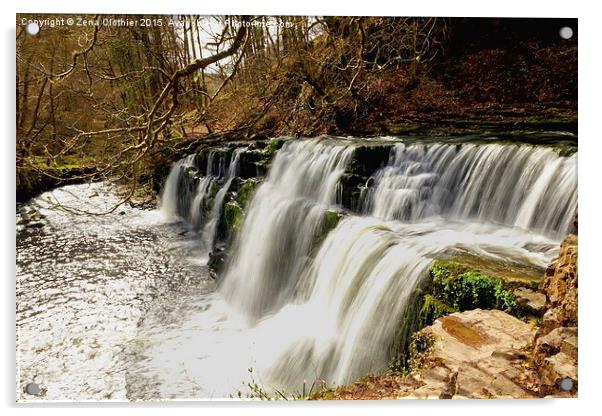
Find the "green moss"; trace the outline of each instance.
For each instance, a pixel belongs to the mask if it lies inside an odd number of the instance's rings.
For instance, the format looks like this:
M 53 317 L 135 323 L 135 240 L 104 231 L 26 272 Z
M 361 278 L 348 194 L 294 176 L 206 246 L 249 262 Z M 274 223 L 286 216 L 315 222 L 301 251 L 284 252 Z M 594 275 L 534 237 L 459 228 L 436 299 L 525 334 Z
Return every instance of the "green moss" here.
M 484 309 L 500 309 L 509 312 L 515 312 L 517 307 L 512 293 L 504 288 L 504 282 L 499 278 L 466 270 L 465 266 L 452 261 L 438 261 L 433 264 L 430 271 L 433 279 L 433 287 L 432 292 L 435 298 L 455 309 L 461 311 L 479 308 Z
M 43 157 L 32 157 L 28 162 L 34 167 L 17 166 L 16 171 L 16 186 L 17 200 L 22 201 L 58 186 L 60 184 L 64 184 L 78 182 L 78 177 L 95 171 L 93 162 L 87 159 L 73 155 L 66 155 L 58 160 L 49 160 Z
M 220 187 L 219 183 L 216 181 L 212 181 L 209 186 L 208 191 L 207 189 L 206 199 L 203 205 L 203 210 L 204 214 L 208 219 L 212 212 L 212 208 L 214 204 L 216 195 L 219 191 Z
M 227 228 L 228 237 L 233 237 L 238 231 L 240 227 L 242 220 L 243 209 L 235 202 L 229 202 L 224 205 L 224 216 L 225 224 Z
M 324 215 L 323 224 L 323 228 L 329 232 L 337 226 L 339 222 L 342 217 L 342 213 L 335 211 L 326 211 Z
M 269 148 L 273 151 L 279 150 L 284 144 L 284 140 L 280 139 L 271 139 L 268 144 L 267 148 Z
M 257 183 L 256 179 L 248 179 L 242 183 L 239 188 L 236 194 L 235 199 L 237 203 L 243 210 L 246 209 L 254 194 Z
M 403 135 L 418 131 L 424 127 L 421 124 L 408 122 L 408 123 L 390 125 L 387 129 L 390 134 L 397 135 Z
M 419 324 L 421 328 L 430 325 L 439 318 L 455 312 L 457 312 L 457 310 L 434 297 L 434 296 L 430 294 L 426 294 L 424 297 L 423 304 L 419 313 Z
M 522 264 L 509 260 L 499 260 L 468 253 L 461 253 L 456 255 L 449 260 L 436 262 L 446 268 L 462 267 L 462 272 L 471 271 L 481 274 L 492 276 L 503 280 L 505 288 L 510 288 L 525 287 L 536 290 L 544 275 L 544 269 L 534 266 L 530 266 Z
M 338 211 L 329 210 L 324 213 L 321 225 L 320 224 L 319 230 L 315 237 L 313 245 L 315 252 L 320 247 L 322 243 L 330 232 L 336 227 L 343 216 L 343 213 Z

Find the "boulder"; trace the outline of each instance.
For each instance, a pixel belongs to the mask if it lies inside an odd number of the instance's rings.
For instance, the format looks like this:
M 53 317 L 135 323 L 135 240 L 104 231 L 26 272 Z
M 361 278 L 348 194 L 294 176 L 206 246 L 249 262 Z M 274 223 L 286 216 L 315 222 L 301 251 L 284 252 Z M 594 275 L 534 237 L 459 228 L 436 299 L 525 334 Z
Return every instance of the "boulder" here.
M 543 357 L 553 355 L 559 352 L 563 353 L 570 357 L 572 360 L 576 361 L 578 357 L 578 332 L 576 327 L 561 327 L 556 328 L 546 335 L 541 337 L 537 338 L 535 345 L 535 354 Z
M 393 144 L 393 143 L 389 144 L 383 144 L 363 145 L 355 148 L 353 158 L 348 169 L 349 172 L 367 178 L 374 174 L 378 169 L 382 167 L 388 162 Z
M 570 388 L 568 392 L 572 393 L 576 393 L 577 389 L 577 368 L 573 359 L 565 353 L 561 352 L 559 353 L 545 358 L 538 371 L 540 379 L 542 393 L 554 394 L 561 390 L 562 382 L 568 379 Z
M 541 394 L 560 396 L 575 396 L 577 391 L 578 357 L 578 332 L 577 328 L 578 320 L 577 314 L 578 310 L 577 235 L 568 235 L 564 240 L 561 245 L 558 257 L 548 267 L 540 287 L 546 296 L 546 310 L 543 316 L 536 338 L 532 358 L 533 364 L 538 374 Z M 561 385 L 563 381 L 569 385 L 568 390 Z
M 523 351 L 533 339 L 535 331 L 531 326 L 502 311 L 477 309 L 460 313 L 455 313 L 439 319 L 431 326 L 420 331 L 431 336 L 435 339 L 426 367 L 409 377 L 419 381 L 423 384 L 403 398 L 483 398 L 536 397 L 535 393 L 526 387 L 529 376 L 525 374 L 524 366 L 527 356 Z
M 577 235 L 568 235 L 562 243 L 560 249 L 558 257 L 550 264 L 545 273 L 545 277 L 540 286 L 540 290 L 547 296 L 546 310 L 538 336 L 543 336 L 547 334 L 557 327 L 577 326 L 578 320 L 578 295 L 577 272 Z
M 522 287 L 519 287 L 513 291 L 514 298 L 517 305 L 524 313 L 540 316 L 542 315 L 545 309 L 546 301 L 546 297 L 543 293 L 534 291 L 530 289 Z

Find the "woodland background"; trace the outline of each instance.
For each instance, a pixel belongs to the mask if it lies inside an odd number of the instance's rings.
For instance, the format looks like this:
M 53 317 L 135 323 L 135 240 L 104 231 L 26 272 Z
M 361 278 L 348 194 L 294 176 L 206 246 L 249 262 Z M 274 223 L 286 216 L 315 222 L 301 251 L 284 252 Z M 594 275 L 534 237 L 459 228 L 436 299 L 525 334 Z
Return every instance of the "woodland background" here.
M 201 142 L 277 136 L 413 134 L 452 134 L 457 131 L 533 128 L 577 131 L 577 37 L 561 39 L 558 28 L 570 25 L 577 34 L 577 19 L 428 18 L 410 17 L 192 16 L 137 16 L 133 19 L 163 19 L 163 25 L 146 27 L 43 27 L 35 37 L 27 34 L 22 26 L 17 26 L 16 126 L 17 202 L 58 184 L 110 178 L 130 184 L 127 200 L 142 186 L 155 187 L 172 160 Z M 17 15 L 17 24 L 23 19 L 57 17 L 50 15 Z M 94 20 L 121 16 L 84 16 Z M 176 19 L 177 26 L 166 26 L 167 19 Z

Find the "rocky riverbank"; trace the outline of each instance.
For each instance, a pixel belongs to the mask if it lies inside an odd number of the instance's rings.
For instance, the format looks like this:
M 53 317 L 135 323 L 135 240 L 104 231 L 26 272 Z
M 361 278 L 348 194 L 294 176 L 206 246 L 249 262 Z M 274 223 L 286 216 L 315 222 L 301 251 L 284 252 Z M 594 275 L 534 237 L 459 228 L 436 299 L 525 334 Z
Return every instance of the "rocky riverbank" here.
M 558 257 L 550 264 L 536 291 L 524 288 L 519 290 L 516 305 L 528 306 L 531 312 L 544 312 L 541 321 L 528 322 L 511 315 L 512 311 L 474 309 L 461 312 L 440 308 L 439 313 L 444 315 L 413 335 L 408 351 L 407 372 L 390 372 L 386 374 L 368 376 L 350 385 L 321 392 L 314 397 L 320 399 L 366 399 L 437 398 L 443 399 L 480 398 L 499 398 L 576 397 L 578 384 L 577 309 L 577 236 L 570 234 L 563 240 Z M 526 289 L 528 296 L 521 297 Z M 460 278 L 456 274 L 452 279 Z

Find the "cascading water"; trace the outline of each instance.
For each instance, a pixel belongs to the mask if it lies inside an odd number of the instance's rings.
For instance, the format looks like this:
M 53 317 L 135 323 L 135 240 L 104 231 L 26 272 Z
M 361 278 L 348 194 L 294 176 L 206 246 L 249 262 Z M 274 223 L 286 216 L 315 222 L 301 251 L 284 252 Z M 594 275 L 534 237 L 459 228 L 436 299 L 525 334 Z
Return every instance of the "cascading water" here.
M 218 224 L 224 201 L 225 196 L 229 189 L 234 178 L 236 177 L 240 161 L 240 154 L 245 150 L 241 148 L 234 150 L 229 166 L 228 171 L 223 184 L 217 193 L 215 197 L 211 213 L 211 218 L 204 228 L 203 234 L 206 248 L 209 250 L 213 249 Z
M 197 300 L 196 313 L 183 325 L 191 335 L 182 342 L 179 328 L 161 336 L 184 344 L 174 346 L 171 341 L 147 354 L 167 358 L 170 351 L 185 349 L 192 356 L 185 364 L 187 376 L 203 387 L 203 397 L 223 397 L 235 392 L 248 377 L 247 368 L 253 367 L 255 379 L 268 389 L 272 387 L 290 392 L 301 390 L 304 380 L 324 379 L 328 384 L 347 383 L 366 373 L 384 369 L 392 342 L 412 324 L 412 310 L 418 287 L 425 282 L 431 262 L 454 251 L 543 269 L 556 253 L 560 237 L 566 232 L 577 203 L 576 156 L 559 156 L 553 148 L 513 144 L 482 143 L 444 144 L 430 143 L 392 144 L 391 159 L 369 179 L 362 200 L 362 215 L 347 213 L 319 245 L 326 210 L 342 210 L 337 205 L 337 184 L 352 161 L 357 140 L 325 138 L 287 142 L 274 159 L 268 177 L 255 193 L 233 247 L 230 262 L 217 291 Z M 141 372 L 149 377 L 180 380 L 178 370 L 159 360 L 145 365 Z M 141 327 L 141 337 L 151 336 Z
M 252 201 L 234 250 L 233 261 L 220 292 L 234 304 L 241 308 L 252 317 L 259 317 L 289 301 L 298 280 L 308 262 L 313 243 L 324 219 L 324 211 L 334 204 L 336 197 L 336 186 L 352 155 L 353 148 L 342 144 L 331 145 L 322 141 L 288 142 L 277 154 L 266 182 L 258 190 Z
M 201 241 L 208 253 L 213 247 L 225 196 L 237 174 L 241 154 L 246 148 L 238 148 L 233 151 L 226 169 L 226 158 L 223 152 L 210 151 L 207 156 L 207 165 L 204 177 L 198 174 L 198 168 L 195 164 L 195 155 L 190 155 L 175 163 L 168 176 L 161 197 L 160 210 L 167 219 L 182 219 L 194 229 L 201 231 L 203 237 Z M 215 195 L 211 195 L 214 189 L 218 189 Z M 212 203 L 211 209 L 209 210 L 208 203 Z M 208 210 L 210 216 L 205 215 Z
M 166 217 L 171 218 L 178 217 L 181 212 L 181 207 L 184 201 L 188 200 L 190 196 L 188 192 L 184 192 L 189 188 L 181 186 L 181 182 L 184 177 L 183 172 L 187 169 L 194 167 L 194 155 L 190 155 L 175 163 L 170 172 L 166 180 L 160 200 L 160 210 Z
M 415 220 L 433 215 L 490 222 L 561 236 L 565 233 L 577 203 L 576 168 L 576 154 L 569 157 L 559 157 L 553 148 L 495 144 L 482 145 L 472 144 L 455 145 L 443 144 L 398 144 L 393 149 L 388 166 L 376 174 L 376 186 L 365 194 L 364 211 L 382 219 Z

